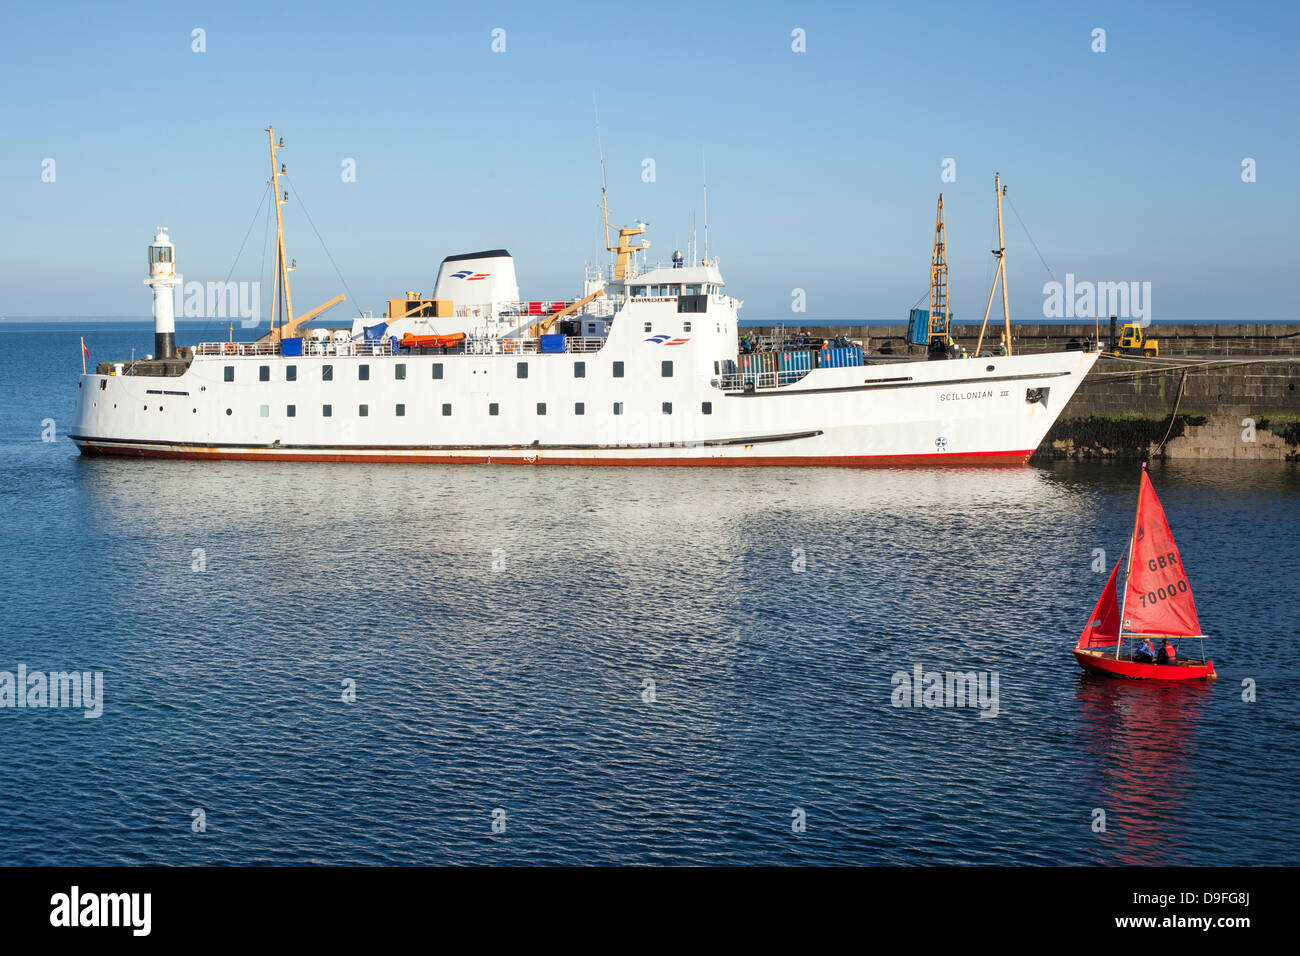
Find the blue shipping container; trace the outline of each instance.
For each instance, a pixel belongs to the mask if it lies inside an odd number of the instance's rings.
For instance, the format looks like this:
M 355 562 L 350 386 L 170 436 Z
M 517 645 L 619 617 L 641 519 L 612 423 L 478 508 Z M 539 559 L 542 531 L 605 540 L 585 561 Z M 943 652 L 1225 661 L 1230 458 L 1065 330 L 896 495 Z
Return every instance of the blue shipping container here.
M 804 350 L 799 351 L 787 351 L 780 353 L 780 371 L 801 371 L 811 369 L 813 352 Z
M 855 367 L 864 365 L 864 357 L 862 348 L 858 346 L 849 346 L 824 349 L 818 354 L 818 368 L 832 368 Z
M 908 343 L 914 345 L 926 345 L 929 341 L 929 309 L 911 309 L 909 316 L 907 339 Z

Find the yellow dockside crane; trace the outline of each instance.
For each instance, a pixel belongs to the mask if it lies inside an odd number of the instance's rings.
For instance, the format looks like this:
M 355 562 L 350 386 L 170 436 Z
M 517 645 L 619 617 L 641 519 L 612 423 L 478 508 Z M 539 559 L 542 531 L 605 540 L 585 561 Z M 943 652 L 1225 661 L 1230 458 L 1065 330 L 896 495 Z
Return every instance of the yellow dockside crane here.
M 946 260 L 946 240 L 943 196 L 941 192 L 938 198 L 930 277 L 929 316 L 929 347 L 932 352 L 945 350 L 948 344 L 949 334 L 948 268 Z

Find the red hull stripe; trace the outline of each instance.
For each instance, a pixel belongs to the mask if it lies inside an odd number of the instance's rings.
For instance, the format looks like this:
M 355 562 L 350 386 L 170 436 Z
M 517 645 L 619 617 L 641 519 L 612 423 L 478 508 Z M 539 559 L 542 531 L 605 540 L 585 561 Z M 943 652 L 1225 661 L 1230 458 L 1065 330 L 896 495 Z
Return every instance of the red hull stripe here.
M 703 466 L 726 467 L 777 466 L 820 466 L 867 467 L 973 465 L 1024 465 L 1032 454 L 1032 450 L 910 455 L 865 456 L 637 457 L 568 457 L 543 451 L 536 455 L 440 454 L 435 452 L 412 454 L 386 454 L 381 450 L 364 454 L 326 451 L 294 452 L 282 450 L 251 451 L 197 446 L 160 446 L 141 448 L 109 443 L 83 442 L 78 443 L 82 454 L 88 456 L 102 455 L 200 460 L 226 460 L 472 464 L 639 466 Z

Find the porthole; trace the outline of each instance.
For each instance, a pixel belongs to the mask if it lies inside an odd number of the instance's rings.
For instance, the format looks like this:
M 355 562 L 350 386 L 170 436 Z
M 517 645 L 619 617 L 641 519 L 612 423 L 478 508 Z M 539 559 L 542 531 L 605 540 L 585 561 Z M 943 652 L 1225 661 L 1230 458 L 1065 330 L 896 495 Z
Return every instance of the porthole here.
M 225 414 L 228 416 L 232 415 L 232 410 L 229 408 L 227 408 Z
M 986 371 L 989 372 L 993 372 L 996 366 L 990 365 L 986 367 Z

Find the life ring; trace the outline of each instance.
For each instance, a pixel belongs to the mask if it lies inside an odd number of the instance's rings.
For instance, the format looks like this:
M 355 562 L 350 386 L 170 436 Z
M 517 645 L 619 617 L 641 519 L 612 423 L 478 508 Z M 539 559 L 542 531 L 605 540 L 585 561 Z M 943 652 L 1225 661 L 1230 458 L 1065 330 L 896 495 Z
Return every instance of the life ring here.
M 513 340 L 506 339 L 503 345 L 504 351 L 508 353 L 513 353 L 515 349 L 515 344 Z
M 226 355 L 232 355 L 236 354 L 236 345 L 232 342 L 227 342 L 224 349 Z

